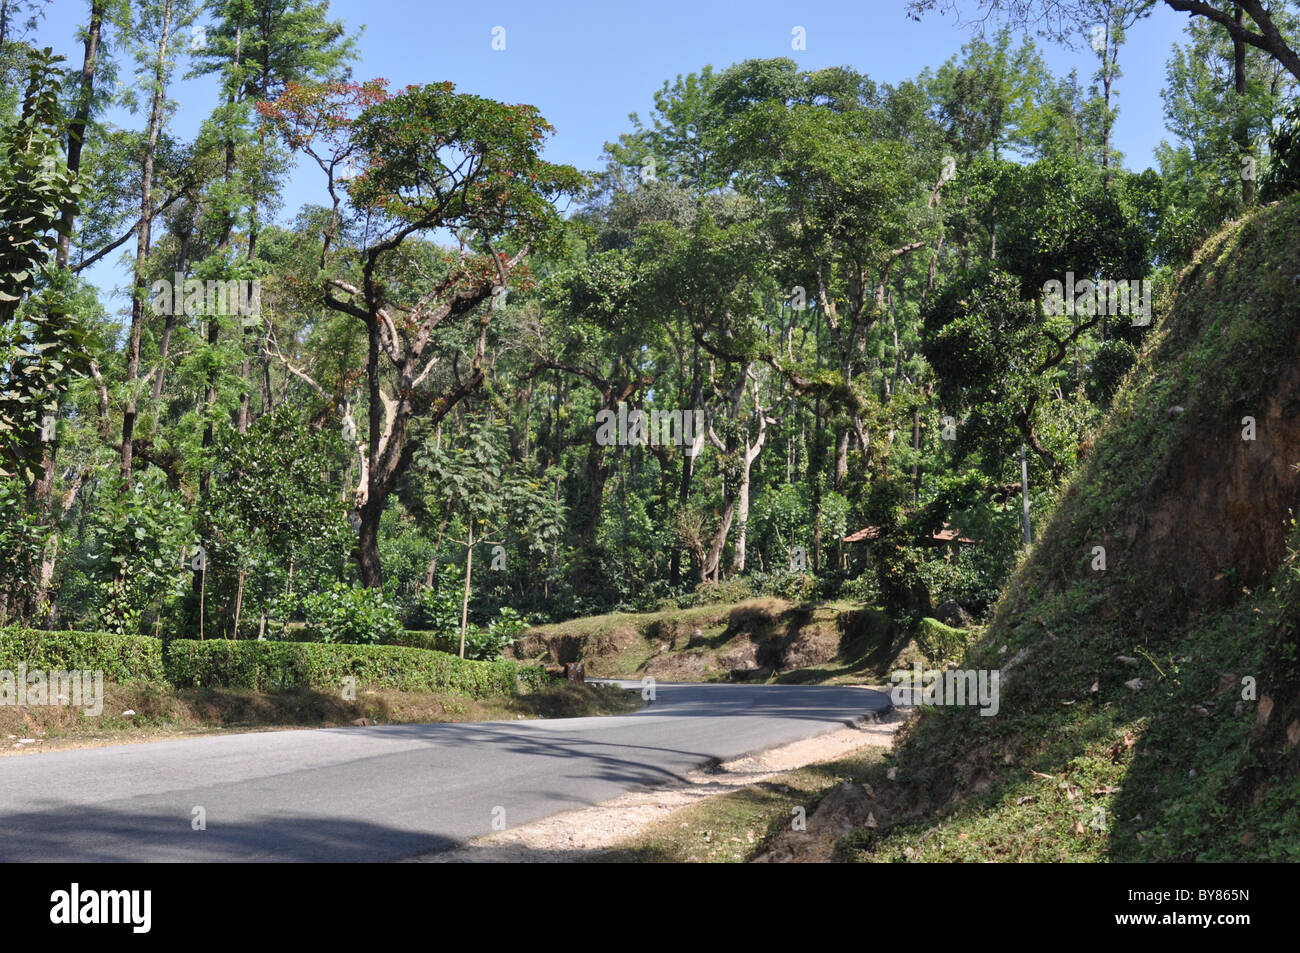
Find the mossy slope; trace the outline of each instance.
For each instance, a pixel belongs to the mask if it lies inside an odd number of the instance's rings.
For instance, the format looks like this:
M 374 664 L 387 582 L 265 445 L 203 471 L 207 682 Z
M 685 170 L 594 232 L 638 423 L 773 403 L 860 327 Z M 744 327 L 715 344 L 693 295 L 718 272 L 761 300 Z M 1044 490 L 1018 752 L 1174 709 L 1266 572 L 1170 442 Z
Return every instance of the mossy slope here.
M 894 779 L 878 787 L 889 806 L 889 824 L 851 836 L 841 847 L 856 859 L 1300 860 L 1300 740 L 1296 640 L 1300 587 L 1294 555 L 1300 544 L 1293 517 L 1300 491 L 1300 198 L 1260 210 L 1214 237 L 1177 281 L 1168 315 L 1162 317 L 1122 389 L 1085 462 L 1015 574 L 984 635 L 970 650 L 962 666 L 1002 671 L 1001 712 L 982 718 L 974 708 L 931 709 L 910 728 L 894 759 Z M 1243 417 L 1254 417 L 1256 440 L 1243 440 Z M 1094 568 L 1096 546 L 1105 548 L 1105 572 Z

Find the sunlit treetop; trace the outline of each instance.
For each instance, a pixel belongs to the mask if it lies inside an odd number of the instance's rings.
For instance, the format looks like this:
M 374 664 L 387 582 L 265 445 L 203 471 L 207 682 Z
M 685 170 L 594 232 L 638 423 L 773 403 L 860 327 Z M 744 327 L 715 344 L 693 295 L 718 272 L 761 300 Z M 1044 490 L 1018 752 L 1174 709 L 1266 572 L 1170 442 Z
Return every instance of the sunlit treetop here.
M 276 126 L 291 146 L 313 156 L 335 183 L 343 180 L 349 201 L 358 210 L 389 219 L 397 231 L 446 227 L 472 231 L 486 239 L 507 235 L 518 240 L 539 240 L 560 221 L 553 204 L 561 195 L 577 193 L 587 181 L 574 167 L 545 162 L 539 153 L 552 128 L 532 105 L 510 105 L 456 91 L 450 82 L 407 87 L 392 96 L 384 79 L 365 83 L 291 84 L 278 100 L 258 105 L 262 116 Z

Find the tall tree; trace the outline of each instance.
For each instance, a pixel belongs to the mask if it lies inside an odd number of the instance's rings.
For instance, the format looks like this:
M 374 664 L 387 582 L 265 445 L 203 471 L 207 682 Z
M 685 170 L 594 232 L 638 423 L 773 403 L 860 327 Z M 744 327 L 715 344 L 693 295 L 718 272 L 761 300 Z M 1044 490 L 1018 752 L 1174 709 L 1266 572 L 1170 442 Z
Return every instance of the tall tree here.
M 1216 25 L 1235 41 L 1261 50 L 1277 61 L 1296 79 L 1300 79 L 1300 55 L 1295 35 L 1287 33 L 1275 15 L 1275 7 L 1266 0 L 1245 0 L 1217 5 L 1207 0 L 1140 0 L 1135 6 L 1145 12 L 1160 2 L 1175 11 L 1202 18 Z M 968 5 L 983 15 L 975 19 L 980 24 L 991 18 L 997 18 L 1017 29 L 1037 28 L 1056 39 L 1069 40 L 1076 36 L 1080 25 L 1096 22 L 1090 18 L 1098 0 L 951 0 L 908 0 L 908 12 L 915 20 L 931 10 L 959 14 Z
M 75 211 L 79 189 L 61 154 L 65 127 L 57 96 L 56 56 L 49 49 L 29 54 L 28 77 L 19 119 L 3 131 L 4 162 L 0 166 L 0 358 L 5 389 L 0 394 L 0 476 L 18 475 L 28 482 L 37 478 L 44 451 L 39 431 L 79 363 L 77 353 L 81 330 L 63 308 L 27 299 L 42 278 L 51 279 L 58 232 L 69 208 Z
M 106 0 L 91 0 L 83 41 L 83 57 L 71 116 L 68 122 L 65 151 L 68 174 L 76 180 L 80 174 L 82 156 L 95 97 L 95 81 L 105 17 Z M 31 502 L 43 516 L 49 528 L 49 537 L 41 561 L 33 599 L 36 605 L 47 605 L 59 548 L 58 513 L 52 502 L 56 472 L 58 406 L 46 410 L 41 423 L 42 459 L 40 475 L 31 488 Z M 76 207 L 68 205 L 62 210 L 54 265 L 59 270 L 68 268 L 71 242 L 76 218 Z
M 384 505 L 410 464 L 416 447 L 411 428 L 420 418 L 434 425 L 481 385 L 495 292 L 506 288 L 535 243 L 554 236 L 560 220 L 552 202 L 581 188 L 585 180 L 575 169 L 541 160 L 540 149 L 551 128 L 533 106 L 511 106 L 454 91 L 451 82 L 408 89 L 390 98 L 378 84 L 333 84 L 294 84 L 264 111 L 294 147 L 312 156 L 326 176 L 333 214 L 323 237 L 321 257 L 325 307 L 360 321 L 366 330 L 367 435 L 361 450 L 361 478 L 353 505 L 358 534 L 357 558 L 365 586 L 383 585 L 377 534 Z M 440 273 L 404 274 L 406 243 L 441 228 L 472 235 L 478 253 L 448 251 L 441 256 Z M 366 236 L 353 248 L 343 244 L 344 193 L 354 209 L 367 218 Z M 343 162 L 358 162 L 358 175 L 342 184 Z M 498 250 L 498 243 L 509 243 L 512 253 Z
M 264 205 L 273 196 L 288 166 L 266 134 L 266 126 L 254 122 L 254 104 L 277 98 L 290 83 L 323 82 L 347 79 L 349 63 L 356 55 L 355 38 L 347 36 L 342 22 L 329 19 L 329 0 L 208 0 L 206 7 L 214 23 L 203 32 L 194 75 L 216 74 L 220 78 L 224 101 L 212 120 L 219 129 L 224 153 L 221 236 L 223 245 L 238 219 L 246 221 L 246 258 L 251 262 L 255 259 Z M 251 321 L 241 326 L 241 344 L 244 353 L 240 366 L 241 390 L 235 427 L 242 433 L 250 425 L 250 359 Z
M 132 282 L 131 317 L 126 360 L 126 401 L 123 413 L 120 459 L 120 472 L 124 487 L 130 487 L 133 464 L 133 443 L 139 403 L 141 340 L 146 319 L 148 277 L 147 268 L 154 215 L 155 162 L 159 140 L 169 112 L 167 89 L 174 72 L 175 38 L 177 30 L 193 21 L 195 10 L 190 0 L 149 0 L 135 7 L 135 16 L 123 32 L 136 44 L 133 53 L 139 66 L 138 74 L 148 95 L 148 116 L 139 168 L 140 193 L 139 220 L 136 229 L 136 248 Z

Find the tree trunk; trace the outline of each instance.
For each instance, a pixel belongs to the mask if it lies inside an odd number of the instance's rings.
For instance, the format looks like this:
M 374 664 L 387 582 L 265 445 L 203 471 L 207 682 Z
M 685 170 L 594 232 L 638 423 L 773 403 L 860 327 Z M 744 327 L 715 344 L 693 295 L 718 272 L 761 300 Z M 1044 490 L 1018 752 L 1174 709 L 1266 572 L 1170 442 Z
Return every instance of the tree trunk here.
M 246 571 L 241 569 L 238 573 L 237 580 L 237 588 L 232 628 L 232 639 L 238 640 L 238 627 L 242 609 L 242 605 L 246 575 Z
M 32 609 L 43 613 L 46 624 L 52 624 L 56 609 L 50 594 L 59 551 L 58 520 L 53 503 L 53 489 L 56 476 L 57 428 L 58 413 L 46 413 L 42 419 L 41 437 L 43 444 L 41 475 L 31 489 L 31 500 L 36 510 L 45 512 L 50 535 L 43 553 L 36 586 L 32 596 Z M 66 167 L 74 176 L 79 172 L 86 130 L 93 98 L 96 63 L 102 30 L 104 0 L 93 0 L 84 44 L 83 61 L 79 82 L 77 108 L 67 127 Z M 55 260 L 57 268 L 66 268 L 69 260 L 71 235 L 76 211 L 69 207 L 64 209 L 61 218 L 62 225 L 57 242 Z
M 1243 205 L 1249 206 L 1254 203 L 1256 186 L 1253 149 L 1249 133 L 1248 116 L 1245 103 L 1248 90 L 1246 72 L 1246 50 L 1244 42 L 1238 38 L 1233 38 L 1234 64 L 1234 90 L 1236 94 L 1235 106 L 1237 114 L 1234 130 L 1234 137 L 1241 163 L 1241 192 Z M 1235 12 L 1235 22 L 1243 27 L 1244 10 L 1237 4 Z
M 724 490 L 725 499 L 722 518 L 711 545 L 701 566 L 699 576 L 700 582 L 720 582 L 720 568 L 721 554 L 735 514 L 736 502 L 734 498 L 727 495 Z
M 684 512 L 689 502 L 695 462 L 695 454 L 683 454 L 681 476 L 678 494 L 679 511 Z M 702 386 L 698 343 L 695 347 L 690 400 L 692 410 L 699 406 Z M 674 588 L 681 582 L 681 559 L 682 549 L 680 545 L 674 545 L 670 559 L 669 570 L 670 583 Z
M 733 556 L 733 570 L 737 573 L 743 573 L 745 569 L 748 520 L 750 506 L 751 464 L 747 463 L 743 466 L 740 478 L 740 483 L 737 491 L 736 518 L 738 523 L 736 540 Z
M 847 429 L 840 431 L 837 437 L 836 460 L 833 486 L 837 493 L 843 489 L 847 475 L 848 464 L 847 457 L 849 442 L 849 431 Z
M 151 397 L 151 404 L 154 409 L 153 430 L 156 434 L 161 418 L 161 401 L 171 341 L 176 323 L 175 308 L 170 308 L 165 318 L 163 333 L 160 338 L 157 371 L 155 375 Z M 184 274 L 188 267 L 188 251 L 191 236 L 187 230 L 181 237 L 180 247 L 177 259 L 177 273 Z
M 360 525 L 358 531 L 358 542 L 357 557 L 363 586 L 370 588 L 381 588 L 383 584 L 383 575 L 378 543 L 379 527 L 381 508 L 368 504 L 360 510 Z
M 911 469 L 911 474 L 913 505 L 919 502 L 920 477 L 919 473 L 920 445 L 920 419 L 919 406 L 915 406 L 913 410 L 912 431 L 912 447 L 914 454 Z
M 1108 7 L 1107 14 L 1105 38 L 1106 45 L 1103 51 L 1103 76 L 1104 98 L 1103 129 L 1103 149 L 1102 162 L 1104 191 L 1109 192 L 1111 184 L 1111 174 L 1110 165 L 1112 129 L 1113 121 L 1110 107 L 1113 79 L 1114 79 L 1110 40 L 1112 27 L 1111 11 Z M 1117 49 L 1114 56 L 1118 55 Z
M 132 473 L 133 436 L 137 414 L 137 399 L 136 388 L 139 376 L 141 338 L 145 316 L 146 278 L 144 268 L 150 245 L 153 206 L 152 195 L 154 161 L 163 117 L 167 53 L 170 37 L 172 5 L 168 0 L 164 6 L 162 27 L 154 68 L 154 85 L 147 141 L 142 161 L 142 188 L 133 285 L 132 314 L 127 356 L 127 402 L 123 416 L 120 470 L 124 484 L 129 485 Z
M 467 539 L 467 552 L 460 632 L 460 638 L 459 657 L 464 660 L 467 625 L 467 615 L 471 586 L 472 561 L 474 540 L 473 529 L 473 521 L 471 517 L 469 524 Z
M 426 570 L 424 581 L 424 588 L 428 590 L 434 587 L 436 580 L 436 573 L 438 562 L 438 555 L 444 533 L 448 523 L 448 519 L 444 517 L 438 525 L 436 535 L 432 549 L 432 554 Z

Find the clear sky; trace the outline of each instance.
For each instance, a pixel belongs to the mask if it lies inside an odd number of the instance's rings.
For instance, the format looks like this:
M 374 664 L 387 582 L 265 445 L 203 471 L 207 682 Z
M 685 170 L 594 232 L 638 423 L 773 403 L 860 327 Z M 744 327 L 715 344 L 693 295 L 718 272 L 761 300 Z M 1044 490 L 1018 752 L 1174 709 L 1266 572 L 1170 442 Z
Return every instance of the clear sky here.
M 717 70 L 747 58 L 788 56 L 810 69 L 850 65 L 879 82 L 898 83 L 950 58 L 971 35 L 953 19 L 931 14 L 918 24 L 905 16 L 906 0 L 810 0 L 804 4 L 769 0 L 660 0 L 656 3 L 594 3 L 540 4 L 499 0 L 491 4 L 430 2 L 426 0 L 332 0 L 331 13 L 354 30 L 364 25 L 355 78 L 386 77 L 393 87 L 451 79 L 460 90 L 507 101 L 532 103 L 557 128 L 545 157 L 589 170 L 600 166 L 602 145 L 629 129 L 628 113 L 649 114 L 653 93 L 667 80 L 710 64 Z M 1132 28 L 1121 54 L 1116 144 L 1131 169 L 1154 164 L 1153 150 L 1165 135 L 1160 89 L 1172 43 L 1181 40 L 1187 18 L 1158 3 L 1152 16 Z M 81 50 L 74 37 L 88 5 L 84 0 L 53 0 L 37 38 L 79 65 Z M 173 124 L 174 135 L 190 138 L 216 102 L 212 77 L 175 84 L 173 96 L 181 106 Z M 302 167 L 288 184 L 282 217 L 323 198 L 322 175 L 314 168 Z M 1072 51 L 1040 42 L 1052 70 L 1062 77 L 1075 67 L 1086 86 L 1097 64 L 1088 48 Z M 103 289 L 118 284 L 125 270 L 106 264 L 89 277 Z M 806 29 L 806 51 L 791 49 L 793 27 Z M 492 50 L 493 28 L 505 27 L 505 50 Z M 109 117 L 124 125 L 139 125 L 142 119 L 118 112 Z

